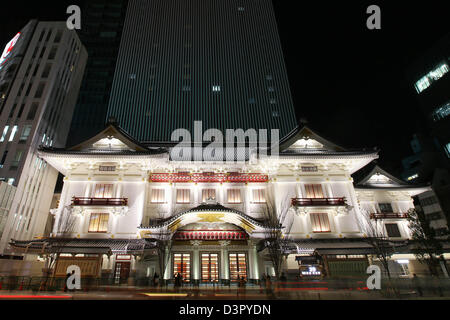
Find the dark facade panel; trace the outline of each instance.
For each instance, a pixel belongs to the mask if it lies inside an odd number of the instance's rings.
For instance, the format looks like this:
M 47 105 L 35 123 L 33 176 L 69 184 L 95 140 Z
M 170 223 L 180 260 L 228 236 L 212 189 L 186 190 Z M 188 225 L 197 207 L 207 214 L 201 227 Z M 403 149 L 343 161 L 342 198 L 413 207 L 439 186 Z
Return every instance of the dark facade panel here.
M 287 134 L 296 127 L 295 114 L 273 8 L 270 0 L 131 0 L 128 7 L 107 116 L 114 116 L 122 127 L 139 141 L 170 141 L 172 132 L 181 127 L 193 132 L 194 121 L 203 121 L 203 129 L 216 128 L 223 132 L 227 129 L 280 129 L 280 138 Z

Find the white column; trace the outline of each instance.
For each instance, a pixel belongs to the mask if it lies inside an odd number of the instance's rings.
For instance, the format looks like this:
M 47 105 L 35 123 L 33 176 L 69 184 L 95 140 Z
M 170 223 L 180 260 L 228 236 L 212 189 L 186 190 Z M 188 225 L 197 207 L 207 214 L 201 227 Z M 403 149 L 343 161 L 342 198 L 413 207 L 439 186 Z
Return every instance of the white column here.
M 171 257 L 168 255 L 170 254 L 168 249 L 166 246 L 164 255 L 165 257 L 165 261 L 168 261 L 166 265 L 166 267 L 164 271 L 164 279 L 167 280 L 171 279 L 171 268 L 172 270 L 171 261 Z M 164 266 L 164 263 L 163 264 Z
M 90 197 L 91 192 L 93 183 L 89 181 L 88 181 L 86 185 L 85 193 L 84 197 Z
M 196 280 L 200 280 L 200 261 L 199 248 L 198 244 L 194 244 L 193 249 L 194 249 L 193 252 L 193 279 Z
M 221 249 L 221 271 L 222 271 L 221 275 L 221 279 L 224 280 L 229 280 L 229 274 L 228 255 L 228 251 L 227 247 L 229 244 L 229 242 L 227 241 L 220 241 Z
M 253 273 L 253 279 L 258 280 L 259 278 L 259 273 L 258 256 L 257 249 L 255 244 L 253 243 L 252 242 L 252 247 L 250 251 L 252 254 Z
M 327 181 L 329 182 L 326 182 L 325 186 L 326 186 L 327 193 L 327 197 L 332 198 L 334 197 L 333 194 L 331 186 L 331 182 Z

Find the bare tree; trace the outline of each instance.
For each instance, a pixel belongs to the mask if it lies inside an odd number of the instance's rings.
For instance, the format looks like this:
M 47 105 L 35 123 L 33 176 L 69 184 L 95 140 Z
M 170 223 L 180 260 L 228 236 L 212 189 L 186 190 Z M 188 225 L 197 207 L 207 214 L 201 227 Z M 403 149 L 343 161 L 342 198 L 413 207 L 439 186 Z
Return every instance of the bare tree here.
M 364 240 L 373 248 L 378 259 L 381 263 L 390 281 L 391 275 L 389 267 L 389 263 L 390 257 L 394 252 L 393 248 L 390 243 L 389 238 L 386 233 L 384 229 L 383 225 L 379 219 L 372 219 L 371 214 L 368 210 L 361 209 L 361 217 L 357 218 L 357 222 L 361 232 L 365 234 Z
M 428 268 L 431 275 L 436 276 L 438 275 L 439 256 L 443 253 L 443 248 L 441 242 L 436 237 L 434 229 L 430 227 L 429 220 L 428 222 L 423 211 L 421 210 L 410 209 L 408 212 L 408 220 L 412 238 L 414 241 L 415 246 L 412 251 L 419 262 L 427 265 Z
M 267 193 L 266 200 L 263 210 L 264 216 L 264 221 L 267 228 L 265 235 L 265 246 L 268 250 L 269 256 L 273 266 L 276 277 L 279 278 L 281 274 L 284 258 L 285 260 L 285 248 L 287 247 L 289 240 L 284 236 L 282 228 L 283 228 L 282 223 L 285 219 L 288 211 L 291 205 L 290 199 L 288 194 L 277 206 L 275 200 L 271 193 Z
M 46 257 L 45 266 L 46 271 L 45 276 L 41 285 L 41 289 L 46 289 L 48 280 L 50 277 L 50 273 L 55 271 L 56 264 L 60 255 L 64 249 L 69 240 L 68 237 L 73 233 L 77 220 L 72 211 L 74 209 L 70 206 L 65 206 L 62 210 L 57 224 L 56 229 L 55 237 L 48 240 L 49 250 L 51 250 Z M 56 242 L 57 246 L 52 244 Z
M 158 262 L 160 275 L 160 279 L 164 280 L 165 273 L 170 261 L 172 248 L 172 237 L 173 233 L 169 229 L 168 225 L 164 225 L 159 227 L 158 231 L 152 234 L 152 238 L 156 241 L 156 247 L 158 255 Z M 159 218 L 154 221 L 153 222 L 160 225 L 164 222 L 163 215 L 162 213 L 159 213 Z M 152 225 L 152 221 L 150 222 Z

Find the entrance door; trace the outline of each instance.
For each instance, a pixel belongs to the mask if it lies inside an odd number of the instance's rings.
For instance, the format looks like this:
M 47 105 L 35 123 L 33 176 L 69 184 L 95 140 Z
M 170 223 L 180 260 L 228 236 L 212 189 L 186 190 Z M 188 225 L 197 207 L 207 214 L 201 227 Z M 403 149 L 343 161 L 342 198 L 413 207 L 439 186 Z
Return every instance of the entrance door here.
M 191 258 L 190 254 L 174 254 L 173 273 L 174 278 L 179 272 L 182 276 L 184 281 L 189 282 L 190 280 L 190 263 L 191 265 L 190 258 Z
M 202 253 L 201 257 L 202 279 L 203 282 L 218 282 L 219 278 L 219 267 L 218 254 L 212 253 Z
M 114 279 L 114 283 L 116 284 L 120 284 L 125 282 L 128 280 L 130 272 L 130 267 L 131 263 L 129 262 L 116 262 L 115 266 Z
M 230 253 L 229 256 L 230 276 L 230 280 L 233 281 L 239 281 L 243 276 L 246 281 L 247 279 L 247 255 L 244 253 Z

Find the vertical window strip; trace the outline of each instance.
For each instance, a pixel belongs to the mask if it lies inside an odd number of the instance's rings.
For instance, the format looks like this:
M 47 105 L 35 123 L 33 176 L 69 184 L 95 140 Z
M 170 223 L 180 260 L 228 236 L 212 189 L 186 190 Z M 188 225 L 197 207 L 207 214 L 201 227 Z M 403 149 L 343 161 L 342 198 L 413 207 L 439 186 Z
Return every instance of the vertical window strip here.
M 165 203 L 165 190 L 163 189 L 152 189 L 151 202 L 152 203 Z
M 322 190 L 322 185 L 318 184 L 307 184 L 306 186 L 305 184 L 306 193 L 306 197 L 309 198 L 324 198 L 323 189 Z
M 311 213 L 312 232 L 316 233 L 320 233 L 331 232 L 330 224 L 329 220 L 328 215 L 327 213 Z
M 214 189 L 203 189 L 202 192 L 202 202 L 205 202 L 211 199 L 211 200 L 215 200 L 216 198 L 216 190 Z
M 188 189 L 178 189 L 177 192 L 177 203 L 190 203 L 190 190 Z

